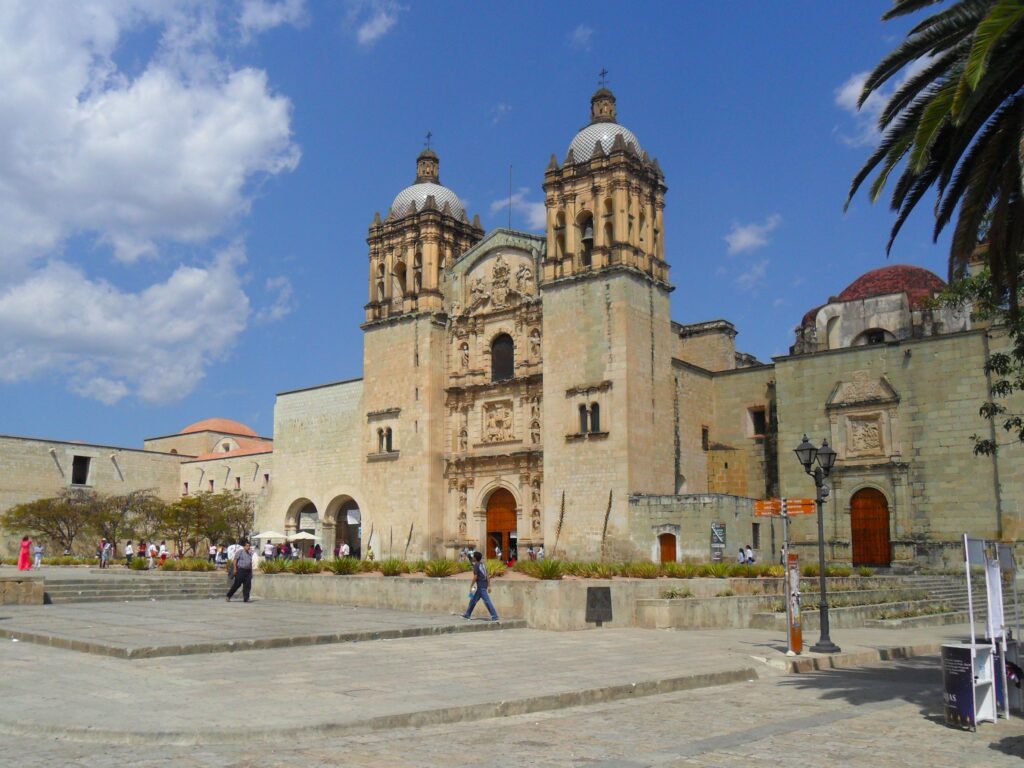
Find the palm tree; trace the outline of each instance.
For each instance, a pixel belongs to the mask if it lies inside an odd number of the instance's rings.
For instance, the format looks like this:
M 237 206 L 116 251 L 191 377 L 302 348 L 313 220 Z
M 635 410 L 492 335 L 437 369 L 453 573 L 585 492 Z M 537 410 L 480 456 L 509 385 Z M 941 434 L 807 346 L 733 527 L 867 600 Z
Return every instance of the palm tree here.
M 949 261 L 950 279 L 962 276 L 976 251 L 983 222 L 988 225 L 985 236 L 994 292 L 1008 303 L 1011 318 L 1017 317 L 1024 234 L 1024 0 L 960 0 L 924 19 L 908 33 L 907 38 L 880 62 L 864 83 L 859 106 L 904 68 L 909 73 L 890 98 L 879 118 L 882 141 L 853 180 L 846 207 L 868 176 L 878 169 L 870 190 L 872 202 L 877 201 L 896 166 L 904 164 L 892 192 L 891 206 L 897 215 L 887 247 L 887 253 L 908 216 L 929 189 L 936 188 L 934 239 L 956 215 Z M 895 0 L 883 21 L 914 13 L 944 0 Z

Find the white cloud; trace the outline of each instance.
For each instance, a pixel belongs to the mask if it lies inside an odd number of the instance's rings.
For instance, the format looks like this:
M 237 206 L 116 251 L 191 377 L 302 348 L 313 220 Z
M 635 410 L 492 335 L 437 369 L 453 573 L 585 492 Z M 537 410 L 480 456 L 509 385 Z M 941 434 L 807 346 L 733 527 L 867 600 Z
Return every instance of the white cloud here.
M 585 24 L 580 24 L 571 31 L 568 36 L 568 43 L 571 48 L 584 51 L 590 51 L 594 32 L 593 28 Z
M 293 287 L 290 280 L 283 275 L 266 279 L 265 289 L 268 294 L 274 294 L 274 298 L 271 304 L 257 313 L 256 318 L 257 322 L 274 322 L 282 319 L 291 313 L 294 308 L 293 301 Z
M 734 222 L 730 231 L 724 238 L 728 245 L 727 252 L 730 256 L 745 252 L 757 250 L 769 244 L 768 235 L 778 227 L 782 220 L 779 214 L 775 213 L 768 216 L 763 223 L 753 223 L 742 225 Z
M 500 122 L 512 111 L 512 106 L 504 102 L 500 102 L 492 107 L 489 112 L 492 125 L 498 124 Z
M 370 48 L 393 29 L 398 22 L 399 14 L 406 9 L 394 0 L 348 0 L 347 25 L 355 30 L 357 42 L 365 48 Z
M 878 129 L 878 120 L 890 98 L 900 86 L 931 63 L 933 57 L 922 57 L 909 66 L 900 76 L 888 85 L 874 91 L 859 109 L 857 104 L 862 92 L 865 81 L 870 73 L 866 71 L 853 74 L 842 85 L 835 89 L 834 103 L 853 117 L 853 132 L 838 131 L 839 139 L 848 146 L 857 147 L 876 145 L 882 136 Z
M 521 216 L 525 218 L 527 228 L 534 231 L 545 230 L 547 222 L 546 206 L 544 202 L 532 202 L 526 199 L 530 190 L 526 187 L 520 187 L 511 197 L 512 210 Z M 493 201 L 490 206 L 491 214 L 508 209 L 510 199 L 506 198 Z
M 278 26 L 286 24 L 297 26 L 305 24 L 307 20 L 307 12 L 305 0 L 280 0 L 276 3 L 272 0 L 243 0 L 241 11 L 239 15 L 239 24 L 246 39 L 253 34 L 258 34 Z
M 250 207 L 254 189 L 261 179 L 296 168 L 300 153 L 291 136 L 291 103 L 270 89 L 263 70 L 232 67 L 222 50 L 230 46 L 214 6 L 183 0 L 132 0 L 95 4 L 11 0 L 0 5 L 0 195 L 0 361 L 0 379 L 14 380 L 56 371 L 65 373 L 72 391 L 110 403 L 131 394 L 153 401 L 184 396 L 201 379 L 206 363 L 224 353 L 244 327 L 250 311 L 235 266 L 245 259 L 239 244 L 230 257 L 210 251 L 210 241 L 229 232 Z M 107 250 L 126 266 L 140 259 L 157 259 L 165 281 L 139 288 L 137 276 L 128 275 L 132 290 L 124 290 L 96 269 L 96 263 Z M 121 71 L 116 60 L 129 36 L 135 44 L 156 34 L 152 50 L 133 51 L 133 72 Z M 159 263 L 174 243 L 188 243 L 200 267 Z M 65 251 L 71 236 L 100 247 Z M 218 298 L 230 297 L 233 312 L 224 312 Z M 182 318 L 160 310 L 172 305 Z M 124 349 L 129 335 L 134 351 Z M 211 317 L 194 317 L 209 309 Z
M 764 259 L 751 265 L 749 269 L 739 275 L 736 279 L 736 283 L 741 290 L 748 291 L 752 291 L 761 285 L 765 280 L 769 263 L 769 259 Z
M 167 280 L 136 292 L 123 291 L 105 280 L 89 278 L 80 268 L 63 261 L 52 261 L 23 282 L 0 292 L 0 381 L 24 380 L 51 370 L 65 377 L 72 392 L 110 404 L 132 393 L 147 402 L 165 402 L 178 399 L 190 393 L 203 377 L 206 366 L 213 360 L 223 359 L 246 324 L 250 303 L 241 287 L 242 279 L 238 270 L 246 258 L 238 242 L 214 256 L 212 262 L 204 266 L 179 266 Z

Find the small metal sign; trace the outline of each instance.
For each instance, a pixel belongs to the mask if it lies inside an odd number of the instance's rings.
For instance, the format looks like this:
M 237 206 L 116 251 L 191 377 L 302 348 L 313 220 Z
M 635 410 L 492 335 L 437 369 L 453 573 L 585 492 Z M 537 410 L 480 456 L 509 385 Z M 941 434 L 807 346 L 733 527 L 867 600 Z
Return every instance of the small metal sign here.
M 589 623 L 596 623 L 599 627 L 604 622 L 612 622 L 612 604 L 610 587 L 587 587 L 587 599 L 585 620 Z
M 711 555 L 712 562 L 723 562 L 726 545 L 726 527 L 724 522 L 711 522 L 711 537 L 710 541 Z

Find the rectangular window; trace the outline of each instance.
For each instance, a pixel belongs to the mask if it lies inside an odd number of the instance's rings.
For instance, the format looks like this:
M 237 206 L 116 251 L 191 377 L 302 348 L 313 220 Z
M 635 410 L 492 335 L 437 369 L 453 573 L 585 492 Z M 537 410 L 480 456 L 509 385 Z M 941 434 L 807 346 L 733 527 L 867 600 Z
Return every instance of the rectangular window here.
M 263 484 L 265 488 L 268 484 L 269 486 L 270 477 L 269 473 L 265 473 L 263 476 Z
M 235 490 L 241 490 L 241 478 L 238 476 L 236 476 L 235 481 Z
M 188 495 L 189 491 L 189 483 L 184 481 L 183 486 L 183 495 Z
M 702 426 L 701 431 L 701 446 L 703 451 L 707 452 L 710 446 L 709 429 L 707 426 Z
M 71 481 L 72 485 L 84 485 L 88 484 L 91 460 L 91 457 L 81 456 L 74 456 L 72 464 L 72 476 Z
M 763 406 L 748 408 L 750 432 L 753 437 L 764 437 L 767 433 L 767 421 L 766 410 Z
M 761 546 L 760 539 L 760 523 L 752 523 L 752 546 L 754 550 L 759 550 Z
M 214 491 L 214 480 L 212 479 L 210 480 L 209 481 L 209 491 L 212 492 Z

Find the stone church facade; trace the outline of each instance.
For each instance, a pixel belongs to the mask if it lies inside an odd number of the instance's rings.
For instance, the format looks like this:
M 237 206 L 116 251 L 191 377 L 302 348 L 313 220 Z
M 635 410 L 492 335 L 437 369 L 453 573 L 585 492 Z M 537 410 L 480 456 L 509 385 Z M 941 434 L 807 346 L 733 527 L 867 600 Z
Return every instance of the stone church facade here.
M 429 148 L 416 159 L 416 178 L 369 227 L 363 377 L 278 394 L 272 439 L 226 419 L 198 423 L 175 435 L 147 440 L 137 464 L 153 470 L 96 476 L 96 490 L 151 486 L 167 499 L 202 490 L 251 493 L 257 505 L 256 529 L 313 532 L 328 552 L 343 539 L 358 553 L 415 558 L 452 555 L 466 545 L 507 552 L 541 545 L 559 557 L 667 560 L 710 557 L 712 522 L 726 531 L 726 556 L 751 543 L 763 558 L 777 558 L 781 540 L 777 522 L 752 516 L 753 498 L 813 495 L 813 485 L 791 453 L 805 432 L 817 442 L 826 437 L 839 453 L 825 517 L 831 559 L 882 566 L 902 562 L 952 562 L 961 533 L 1014 539 L 1020 522 L 1024 477 L 1013 447 L 992 458 L 973 456 L 970 435 L 989 428 L 976 414 L 987 390 L 983 364 L 1005 341 L 997 329 L 972 327 L 968 314 L 930 308 L 927 301 L 944 284 L 921 268 L 897 266 L 874 270 L 804 317 L 790 354 L 765 364 L 735 350 L 735 327 L 725 319 L 685 325 L 670 320 L 670 268 L 665 256 L 665 175 L 632 132 L 618 122 L 615 96 L 603 87 L 591 99 L 591 122 L 574 136 L 563 161 L 553 155 L 543 178 L 548 227 L 542 236 L 502 229 L 485 232 L 450 188 L 441 185 L 439 157 Z M 0 490 L 0 509 L 69 482 L 53 470 L 46 441 L 0 437 L 0 464 L 9 466 Z M 812 519 L 793 523 L 794 545 L 810 554 L 815 535 Z M 32 482 L 9 479 L 16 467 Z

